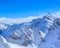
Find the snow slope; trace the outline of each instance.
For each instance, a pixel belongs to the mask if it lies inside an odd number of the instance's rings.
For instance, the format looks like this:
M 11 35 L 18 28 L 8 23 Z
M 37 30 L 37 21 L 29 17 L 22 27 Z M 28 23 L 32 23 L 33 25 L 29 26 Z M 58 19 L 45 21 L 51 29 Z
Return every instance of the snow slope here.
M 44 36 L 45 42 L 42 42 L 39 46 L 38 48 L 60 48 L 60 19 L 56 18 L 58 19 L 55 19 L 53 25 L 51 26 L 52 30 L 49 30 L 49 31 L 45 37 Z
M 2 41 L 0 39 L 0 47 L 1 48 L 35 48 L 38 47 L 33 44 L 26 47 L 22 46 L 19 46 L 15 44 L 7 42 L 7 40 L 2 36 L 0 36 L 0 37 L 2 40 Z M 3 44 L 1 43 L 3 41 L 4 43 L 6 44 Z M 7 45 L 8 45 L 8 46 L 7 47 Z

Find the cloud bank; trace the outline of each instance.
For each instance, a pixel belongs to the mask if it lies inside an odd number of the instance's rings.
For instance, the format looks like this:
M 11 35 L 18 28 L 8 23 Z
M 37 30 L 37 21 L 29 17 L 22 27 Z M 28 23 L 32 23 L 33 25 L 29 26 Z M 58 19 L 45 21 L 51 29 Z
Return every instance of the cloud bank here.
M 35 16 L 37 17 L 31 16 L 30 17 L 20 18 L 6 18 L 4 17 L 0 18 L 0 23 L 11 24 L 9 25 L 16 24 L 17 24 L 25 22 L 29 22 L 33 20 L 33 19 L 40 18 L 40 16 Z
M 0 18 L 0 24 L 3 23 L 12 25 L 13 24 L 19 24 L 24 22 L 28 22 L 32 21 L 32 20 L 37 18 L 41 18 L 48 13 L 44 13 L 39 16 L 31 16 L 23 18 L 8 18 L 4 17 Z M 54 13 L 51 14 L 57 18 L 60 18 L 60 11 L 58 11 Z

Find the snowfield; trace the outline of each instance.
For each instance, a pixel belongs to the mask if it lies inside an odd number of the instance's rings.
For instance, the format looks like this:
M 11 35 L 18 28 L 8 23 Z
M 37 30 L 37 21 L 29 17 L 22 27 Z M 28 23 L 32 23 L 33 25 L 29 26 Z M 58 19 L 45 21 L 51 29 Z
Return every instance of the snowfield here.
M 4 43 L 7 44 L 8 44 L 9 48 L 36 48 L 38 47 L 33 44 L 26 47 L 17 45 L 12 43 L 7 42 L 7 40 L 2 36 L 0 36 Z M 0 46 L 1 47 L 4 45 Z M 5 46 L 4 48 L 6 48 Z

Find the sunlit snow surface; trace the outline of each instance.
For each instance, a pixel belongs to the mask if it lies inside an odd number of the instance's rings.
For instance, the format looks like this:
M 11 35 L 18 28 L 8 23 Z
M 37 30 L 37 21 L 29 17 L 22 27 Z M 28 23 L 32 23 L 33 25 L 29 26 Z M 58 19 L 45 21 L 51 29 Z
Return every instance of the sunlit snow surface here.
M 2 36 L 1 37 L 4 43 L 8 44 L 10 48 L 36 48 L 38 47 L 33 44 L 26 47 L 22 46 L 21 46 L 14 44 L 7 42 L 5 38 Z M 3 46 L 3 45 L 2 44 L 2 46 Z M 0 47 L 1 47 L 1 46 L 0 45 Z

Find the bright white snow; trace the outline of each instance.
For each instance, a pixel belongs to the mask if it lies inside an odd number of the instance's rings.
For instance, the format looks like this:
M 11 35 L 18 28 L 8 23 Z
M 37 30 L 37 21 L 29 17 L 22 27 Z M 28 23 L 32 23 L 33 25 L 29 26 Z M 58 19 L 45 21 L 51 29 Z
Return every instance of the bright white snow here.
M 38 47 L 33 44 L 26 47 L 17 45 L 12 43 L 7 42 L 7 41 L 2 35 L 1 37 L 4 42 L 5 43 L 9 45 L 10 47 L 11 48 L 36 48 Z

